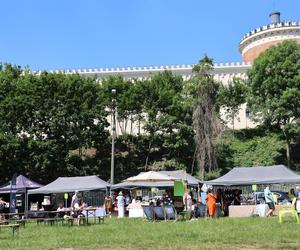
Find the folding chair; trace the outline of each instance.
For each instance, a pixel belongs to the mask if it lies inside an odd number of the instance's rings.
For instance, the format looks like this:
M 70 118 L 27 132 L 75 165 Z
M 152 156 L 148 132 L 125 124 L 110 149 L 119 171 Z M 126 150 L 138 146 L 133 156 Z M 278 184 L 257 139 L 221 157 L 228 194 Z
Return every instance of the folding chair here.
M 145 214 L 147 219 L 151 221 L 154 221 L 155 219 L 155 214 L 153 209 L 154 208 L 147 205 L 144 205 L 142 206 L 143 210 L 144 214 Z
M 174 207 L 175 206 L 169 205 L 167 205 L 164 207 L 166 216 L 168 220 L 177 220 L 177 213 Z
M 163 207 L 159 206 L 157 206 L 153 208 L 155 215 L 156 219 L 161 220 L 166 220 L 167 218 Z

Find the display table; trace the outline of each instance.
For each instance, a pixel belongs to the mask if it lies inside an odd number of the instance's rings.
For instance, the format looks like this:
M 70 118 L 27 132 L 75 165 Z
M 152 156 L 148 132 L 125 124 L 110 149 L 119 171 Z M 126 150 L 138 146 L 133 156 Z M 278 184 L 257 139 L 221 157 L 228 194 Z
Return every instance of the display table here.
M 82 213 L 87 217 L 89 216 L 92 217 L 105 217 L 106 215 L 106 213 L 105 208 L 101 207 L 96 207 L 92 208 L 87 208 L 83 209 Z
M 255 205 L 242 205 L 236 206 L 232 205 L 230 206 L 229 207 L 229 217 L 248 217 L 252 216 L 255 212 Z
M 243 205 L 235 206 L 233 205 L 229 206 L 229 217 L 249 217 L 255 215 L 257 215 L 261 217 L 265 217 L 268 210 L 268 205 L 266 204 L 259 204 L 255 205 Z
M 234 205 L 229 206 L 229 217 L 249 217 L 254 215 L 258 215 L 261 217 L 265 217 L 269 209 L 267 204 L 259 204 L 257 205 L 248 205 L 232 206 Z M 294 209 L 294 206 L 291 204 L 278 204 L 280 205 L 275 205 L 275 210 L 273 214 L 277 216 L 280 210 L 289 209 Z
M 129 204 L 127 208 L 129 212 L 129 217 L 135 218 L 138 217 L 144 217 L 144 214 L 143 209 L 141 205 L 141 203 L 133 203 Z

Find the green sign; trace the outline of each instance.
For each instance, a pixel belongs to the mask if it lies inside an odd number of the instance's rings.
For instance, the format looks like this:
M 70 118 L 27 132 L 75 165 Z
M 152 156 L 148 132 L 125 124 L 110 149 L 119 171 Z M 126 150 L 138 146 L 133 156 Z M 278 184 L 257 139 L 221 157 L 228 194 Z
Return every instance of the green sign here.
M 185 192 L 185 185 L 184 181 L 180 180 L 181 181 L 174 181 L 174 196 L 183 196 Z
M 64 199 L 67 200 L 68 198 L 68 193 L 64 193 Z
M 252 190 L 255 191 L 257 190 L 257 185 L 255 184 L 252 185 Z

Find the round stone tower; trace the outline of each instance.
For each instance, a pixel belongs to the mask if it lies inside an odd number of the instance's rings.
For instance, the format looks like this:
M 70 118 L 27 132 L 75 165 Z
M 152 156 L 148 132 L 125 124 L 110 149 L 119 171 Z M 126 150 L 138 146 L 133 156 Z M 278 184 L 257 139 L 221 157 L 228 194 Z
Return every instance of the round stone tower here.
M 242 55 L 243 62 L 247 63 L 248 62 L 253 63 L 254 59 L 256 58 L 263 52 L 270 47 L 279 43 L 285 40 L 296 40 L 300 45 L 300 22 L 286 21 L 282 22 L 280 19 L 280 12 L 274 12 L 270 14 L 271 22 L 269 25 L 263 26 L 252 31 L 243 36 L 239 45 L 239 50 Z

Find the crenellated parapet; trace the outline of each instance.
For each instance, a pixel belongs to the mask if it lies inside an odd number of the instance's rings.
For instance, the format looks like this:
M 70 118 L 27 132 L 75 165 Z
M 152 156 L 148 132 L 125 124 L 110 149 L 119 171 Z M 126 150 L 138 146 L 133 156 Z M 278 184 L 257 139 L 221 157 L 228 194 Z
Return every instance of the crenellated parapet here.
M 179 64 L 177 65 L 166 65 L 156 66 L 134 67 L 127 67 L 105 68 L 76 69 L 56 70 L 50 70 L 47 72 L 52 73 L 77 74 L 88 77 L 95 77 L 100 80 L 107 77 L 115 75 L 120 75 L 127 79 L 131 79 L 135 78 L 140 79 L 148 78 L 155 73 L 162 72 L 166 70 L 170 70 L 174 74 L 183 76 L 186 80 L 186 78 L 190 78 L 193 74 L 192 72 L 193 64 Z M 248 68 L 252 65 L 248 63 L 233 62 L 231 63 L 218 63 L 214 64 L 213 75 L 236 74 L 244 74 Z M 42 71 L 33 71 L 34 74 L 41 74 Z
M 279 43 L 285 40 L 293 40 L 300 43 L 300 22 L 292 21 L 288 21 L 280 22 L 280 12 L 275 12 L 270 14 L 271 19 L 273 23 L 255 29 L 243 36 L 240 42 L 239 46 L 239 50 L 242 55 L 244 62 L 249 62 L 253 63 L 254 59 L 256 58 L 263 52 L 270 47 Z

